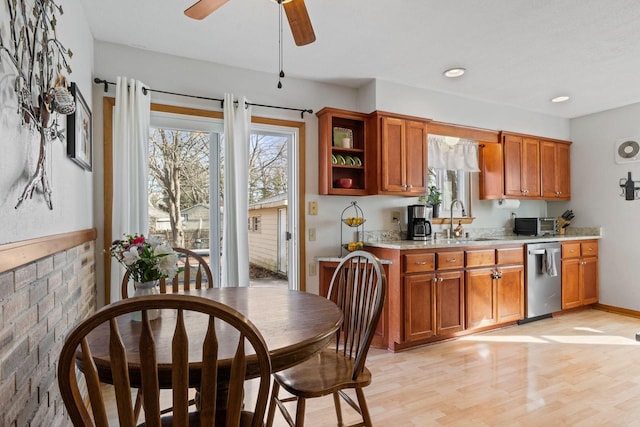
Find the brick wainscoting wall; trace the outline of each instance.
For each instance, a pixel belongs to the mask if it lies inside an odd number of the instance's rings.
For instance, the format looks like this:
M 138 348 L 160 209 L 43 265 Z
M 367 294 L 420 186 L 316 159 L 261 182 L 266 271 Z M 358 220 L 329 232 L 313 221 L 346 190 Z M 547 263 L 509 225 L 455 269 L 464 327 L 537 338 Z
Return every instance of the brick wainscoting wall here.
M 57 385 L 58 357 L 65 338 L 72 327 L 96 310 L 95 250 L 95 238 L 77 245 L 77 238 L 69 239 L 67 234 L 65 241 L 76 245 L 59 251 L 64 244 L 47 242 L 51 254 L 0 273 L 0 426 L 57 426 L 70 425 Z M 42 254 L 41 244 L 34 250 L 26 250 L 32 254 Z M 0 248 L 0 258 L 7 259 L 6 253 Z

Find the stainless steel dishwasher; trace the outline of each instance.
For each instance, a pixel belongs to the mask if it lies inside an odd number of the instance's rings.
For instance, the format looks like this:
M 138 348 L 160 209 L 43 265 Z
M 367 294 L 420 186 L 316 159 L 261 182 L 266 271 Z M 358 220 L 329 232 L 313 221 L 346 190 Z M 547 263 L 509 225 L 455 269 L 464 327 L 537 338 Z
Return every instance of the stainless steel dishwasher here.
M 560 259 L 561 247 L 559 242 L 542 242 L 526 245 L 527 261 L 526 265 L 527 277 L 526 286 L 525 319 L 519 322 L 524 323 L 551 316 L 551 313 L 561 311 L 561 263 Z

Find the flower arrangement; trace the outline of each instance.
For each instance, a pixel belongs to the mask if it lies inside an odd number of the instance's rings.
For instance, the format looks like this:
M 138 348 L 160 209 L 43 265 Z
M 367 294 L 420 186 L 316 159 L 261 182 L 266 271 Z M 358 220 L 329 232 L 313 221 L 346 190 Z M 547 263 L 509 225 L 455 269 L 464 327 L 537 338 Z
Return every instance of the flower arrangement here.
M 125 235 L 124 239 L 114 241 L 111 246 L 109 253 L 126 268 L 133 280 L 140 283 L 158 280 L 164 278 L 171 279 L 183 269 L 177 266 L 178 259 L 178 255 L 171 247 L 164 243 L 159 238 L 151 237 L 147 238 L 143 235 L 133 234 L 135 235 Z

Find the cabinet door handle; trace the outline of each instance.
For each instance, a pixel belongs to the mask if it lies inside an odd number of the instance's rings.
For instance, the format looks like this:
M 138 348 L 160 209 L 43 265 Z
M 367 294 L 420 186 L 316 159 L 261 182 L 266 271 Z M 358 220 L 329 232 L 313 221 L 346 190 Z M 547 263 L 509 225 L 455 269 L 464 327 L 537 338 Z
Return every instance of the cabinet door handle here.
M 416 260 L 415 265 L 425 265 L 428 263 L 425 261 L 417 261 Z
M 446 262 L 451 263 L 455 263 L 457 259 L 455 258 L 448 258 L 447 260 L 446 258 Z
M 591 251 L 593 251 L 593 249 L 594 248 L 590 247 L 586 250 Z
M 440 277 L 439 280 L 441 282 L 445 281 L 444 280 L 444 278 Z
M 411 183 L 408 187 L 410 188 L 408 189 L 412 189 L 413 187 L 413 186 Z

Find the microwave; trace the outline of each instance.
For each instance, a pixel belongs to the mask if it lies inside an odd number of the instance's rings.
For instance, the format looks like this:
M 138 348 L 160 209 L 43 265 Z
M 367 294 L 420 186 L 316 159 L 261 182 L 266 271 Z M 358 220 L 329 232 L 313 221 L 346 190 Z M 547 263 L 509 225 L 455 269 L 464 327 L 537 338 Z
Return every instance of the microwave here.
M 554 235 L 558 234 L 558 223 L 557 218 L 553 217 L 537 218 L 539 217 L 532 217 L 530 218 L 515 218 L 514 223 L 514 233 L 518 235 L 537 236 Z

